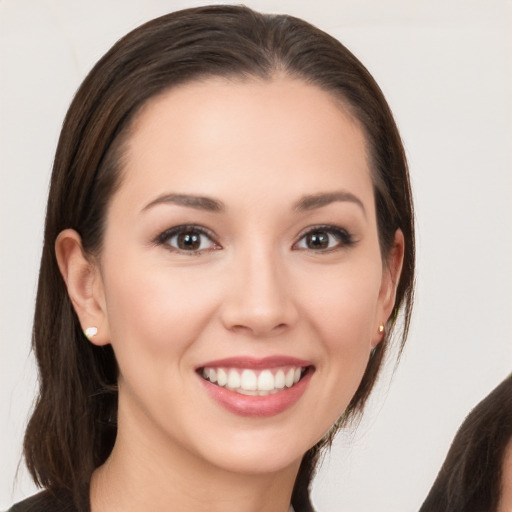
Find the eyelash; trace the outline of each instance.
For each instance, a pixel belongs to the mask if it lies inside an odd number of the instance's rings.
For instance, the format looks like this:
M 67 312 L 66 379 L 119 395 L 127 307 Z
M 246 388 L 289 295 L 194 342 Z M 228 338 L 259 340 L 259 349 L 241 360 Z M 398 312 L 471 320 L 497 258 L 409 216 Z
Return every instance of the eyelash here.
M 198 255 L 206 251 L 218 250 L 222 248 L 215 240 L 215 236 L 213 232 L 206 228 L 196 225 L 181 225 L 170 228 L 159 235 L 155 238 L 154 243 L 158 245 L 166 245 L 171 250 L 175 252 L 192 255 Z M 312 252 L 325 253 L 337 250 L 345 247 L 349 247 L 355 244 L 353 236 L 345 229 L 331 225 L 320 225 L 310 227 L 300 235 L 298 241 L 293 244 L 292 248 L 296 250 L 308 250 Z M 171 245 L 170 241 L 175 237 L 182 235 L 188 234 L 199 234 L 199 243 L 201 244 L 200 236 L 206 236 L 213 247 L 203 249 L 199 248 L 195 249 L 185 249 Z M 328 234 L 328 243 L 331 244 L 331 237 L 334 237 L 337 242 L 335 246 L 331 247 L 315 249 L 308 247 L 299 247 L 299 245 L 307 236 Z
M 194 255 L 198 255 L 205 251 L 211 251 L 221 249 L 221 247 L 215 240 L 215 236 L 213 232 L 201 226 L 195 225 L 180 225 L 169 229 L 158 235 L 154 241 L 155 244 L 160 245 L 167 245 L 170 250 L 180 253 Z M 206 236 L 214 247 L 206 249 L 192 249 L 188 250 L 173 246 L 169 242 L 175 237 L 187 234 L 198 234 L 201 236 Z
M 337 241 L 336 246 L 318 249 L 312 249 L 307 247 L 299 248 L 303 250 L 308 250 L 312 252 L 325 253 L 352 246 L 356 243 L 355 242 L 353 235 L 349 233 L 346 229 L 331 225 L 318 225 L 316 226 L 310 227 L 303 233 L 301 235 L 298 241 L 294 244 L 294 248 L 309 235 L 328 234 L 328 239 L 332 235 Z M 329 239 L 327 243 L 331 243 Z

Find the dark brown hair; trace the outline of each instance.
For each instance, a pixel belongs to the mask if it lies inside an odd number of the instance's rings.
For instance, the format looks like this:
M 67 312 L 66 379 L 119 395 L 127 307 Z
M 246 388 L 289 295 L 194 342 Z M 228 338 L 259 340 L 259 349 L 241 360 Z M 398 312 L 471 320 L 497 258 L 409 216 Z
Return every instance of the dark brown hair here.
M 498 508 L 501 492 L 503 462 L 507 446 L 512 441 L 512 374 L 498 386 L 472 410 L 459 429 L 454 439 L 439 473 L 426 499 L 419 512 L 495 512 Z
M 175 12 L 146 23 L 123 38 L 97 63 L 78 90 L 65 119 L 56 153 L 49 196 L 33 333 L 33 344 L 40 371 L 40 393 L 25 436 L 25 459 L 36 483 L 49 489 L 68 489 L 78 503 L 84 499 L 92 471 L 106 460 L 115 441 L 117 402 L 115 388 L 117 371 L 115 358 L 111 347 L 101 348 L 89 343 L 82 332 L 57 266 L 54 249 L 57 234 L 67 228 L 73 228 L 80 234 L 85 252 L 100 253 L 106 208 L 120 181 L 124 142 L 128 137 L 134 116 L 148 100 L 177 85 L 213 76 L 270 80 L 278 73 L 303 80 L 328 92 L 348 106 L 365 133 L 372 172 L 381 249 L 384 260 L 392 245 L 396 230 L 401 228 L 405 239 L 405 257 L 393 314 L 386 326 L 385 339 L 373 352 L 361 383 L 339 425 L 346 422 L 361 411 L 375 381 L 400 312 L 399 352 L 405 342 L 412 307 L 414 270 L 414 234 L 412 201 L 406 160 L 398 131 L 389 108 L 378 86 L 365 68 L 340 42 L 302 20 L 283 15 L 262 15 L 245 7 L 211 6 Z M 332 433 L 305 454 L 291 499 L 297 512 L 311 510 L 309 488 L 321 448 L 332 440 Z

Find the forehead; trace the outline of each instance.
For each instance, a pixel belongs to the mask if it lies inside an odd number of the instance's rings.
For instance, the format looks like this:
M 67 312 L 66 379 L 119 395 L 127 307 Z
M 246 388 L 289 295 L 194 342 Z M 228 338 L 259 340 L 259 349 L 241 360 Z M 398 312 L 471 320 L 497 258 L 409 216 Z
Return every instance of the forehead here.
M 312 192 L 311 187 L 323 192 L 334 187 L 348 187 L 361 194 L 361 188 L 372 189 L 364 135 L 358 123 L 343 102 L 317 87 L 296 79 L 283 77 L 270 80 L 244 80 L 211 79 L 186 84 L 172 89 L 149 101 L 139 113 L 132 126 L 125 154 L 121 189 L 130 186 L 136 195 L 141 196 L 151 188 L 170 187 L 173 191 L 187 193 L 191 191 L 208 195 L 224 194 L 226 183 L 240 194 L 254 192 L 259 189 L 293 195 Z

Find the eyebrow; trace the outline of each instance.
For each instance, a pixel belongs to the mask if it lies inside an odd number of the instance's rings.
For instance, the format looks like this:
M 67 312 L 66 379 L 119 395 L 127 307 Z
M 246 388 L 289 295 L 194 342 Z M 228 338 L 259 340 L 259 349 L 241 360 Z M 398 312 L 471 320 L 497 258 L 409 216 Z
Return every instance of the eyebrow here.
M 221 212 L 225 211 L 224 203 L 218 200 L 208 197 L 183 194 L 164 194 L 147 204 L 142 210 L 143 212 L 157 205 L 164 204 L 173 204 L 210 212 Z M 323 207 L 335 202 L 351 202 L 359 206 L 366 216 L 366 210 L 361 200 L 352 193 L 344 191 L 337 191 L 339 192 L 322 193 L 304 196 L 296 202 L 293 208 L 296 211 L 307 211 Z
M 187 207 L 210 212 L 221 212 L 225 210 L 224 204 L 220 201 L 207 197 L 198 196 L 183 194 L 165 194 L 158 197 L 145 206 L 142 210 L 143 212 L 157 205 L 164 204 L 175 204 L 181 206 Z
M 307 211 L 323 207 L 335 202 L 349 202 L 354 203 L 362 209 L 364 215 L 366 216 L 366 211 L 364 205 L 360 199 L 352 193 L 344 191 L 336 191 L 338 192 L 322 193 L 304 196 L 295 204 L 294 209 L 297 211 Z

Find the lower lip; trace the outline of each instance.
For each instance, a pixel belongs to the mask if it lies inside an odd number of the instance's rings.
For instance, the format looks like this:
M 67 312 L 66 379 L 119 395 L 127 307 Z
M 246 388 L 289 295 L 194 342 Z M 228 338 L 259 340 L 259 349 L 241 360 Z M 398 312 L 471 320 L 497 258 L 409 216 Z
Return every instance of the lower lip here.
M 261 418 L 274 416 L 285 411 L 294 405 L 300 398 L 308 386 L 312 373 L 311 368 L 299 382 L 290 388 L 285 389 L 276 393 L 264 396 L 254 396 L 244 395 L 224 388 L 214 384 L 198 376 L 206 390 L 213 399 L 230 412 L 240 416 Z

